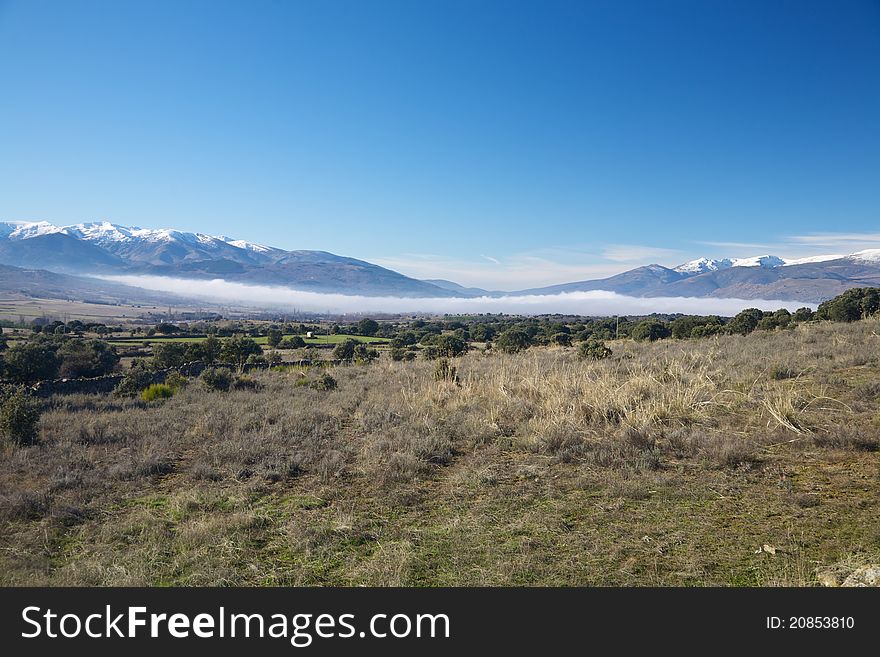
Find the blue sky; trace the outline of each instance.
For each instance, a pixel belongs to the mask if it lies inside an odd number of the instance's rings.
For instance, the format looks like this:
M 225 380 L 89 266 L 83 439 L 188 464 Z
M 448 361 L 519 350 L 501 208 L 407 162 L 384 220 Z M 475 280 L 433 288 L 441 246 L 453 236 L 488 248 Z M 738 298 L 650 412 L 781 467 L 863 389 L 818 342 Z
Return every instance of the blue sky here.
M 880 246 L 880 4 L 877 0 L 516 2 L 447 1 L 199 2 L 65 2 L 0 0 L 0 220 L 98 221 L 224 234 L 287 248 L 321 249 L 378 262 L 418 277 L 441 277 L 502 290 L 602 276 L 650 262 L 673 265 L 698 256 L 746 256 L 769 252 L 791 257 Z

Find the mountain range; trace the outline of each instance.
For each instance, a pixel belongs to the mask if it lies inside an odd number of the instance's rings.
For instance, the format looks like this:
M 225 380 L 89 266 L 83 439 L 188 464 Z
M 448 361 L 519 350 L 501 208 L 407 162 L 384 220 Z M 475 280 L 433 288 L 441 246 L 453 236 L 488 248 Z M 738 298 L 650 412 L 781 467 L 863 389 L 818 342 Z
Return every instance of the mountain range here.
M 817 303 L 854 286 L 880 286 L 880 248 L 849 254 L 790 259 L 767 255 L 746 258 L 698 259 L 670 268 L 655 264 L 640 267 L 603 279 L 581 281 L 512 292 L 496 292 L 465 286 L 443 279 L 419 280 L 368 262 L 321 251 L 287 250 L 230 238 L 168 229 L 145 229 L 100 222 L 61 226 L 46 222 L 0 222 L 0 265 L 83 276 L 146 275 L 191 279 L 222 279 L 242 283 L 283 286 L 306 291 L 371 296 L 420 297 L 458 297 L 546 295 L 578 291 L 605 290 L 636 297 L 701 297 L 790 300 Z M 8 283 L 12 270 L 0 269 L 0 282 Z

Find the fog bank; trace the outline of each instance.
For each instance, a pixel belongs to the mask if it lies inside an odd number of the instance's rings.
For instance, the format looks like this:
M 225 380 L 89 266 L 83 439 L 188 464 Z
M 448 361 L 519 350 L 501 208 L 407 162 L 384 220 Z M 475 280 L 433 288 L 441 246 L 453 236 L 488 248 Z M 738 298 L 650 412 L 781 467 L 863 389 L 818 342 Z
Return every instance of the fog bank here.
M 675 297 L 630 297 L 607 291 L 566 292 L 552 295 L 542 295 L 460 298 L 421 298 L 375 297 L 302 291 L 284 287 L 254 285 L 226 281 L 222 279 L 206 280 L 181 279 L 155 276 L 102 276 L 101 278 L 137 287 L 216 302 L 233 303 L 256 308 L 272 308 L 334 314 L 379 312 L 390 313 L 503 313 L 528 315 L 553 313 L 579 315 L 642 315 L 654 313 L 675 313 L 731 316 L 746 308 L 754 307 L 766 310 L 785 308 L 791 311 L 804 306 L 815 308 L 815 304 L 796 301 Z

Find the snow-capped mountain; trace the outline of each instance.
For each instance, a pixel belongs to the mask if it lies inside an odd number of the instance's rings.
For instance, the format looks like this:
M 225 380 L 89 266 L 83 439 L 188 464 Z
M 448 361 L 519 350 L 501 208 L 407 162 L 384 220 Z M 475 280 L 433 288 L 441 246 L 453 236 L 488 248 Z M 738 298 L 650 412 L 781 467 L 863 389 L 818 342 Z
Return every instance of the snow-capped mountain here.
M 286 286 L 302 290 L 376 296 L 420 297 L 481 296 L 482 290 L 465 288 L 448 281 L 420 281 L 364 261 L 320 251 L 291 251 L 224 236 L 168 229 L 149 229 L 123 226 L 104 221 L 61 226 L 43 222 L 0 222 L 0 264 L 78 275 L 154 275 L 201 280 L 218 278 L 245 283 Z M 553 294 L 576 291 L 605 290 L 636 297 L 703 297 L 780 299 L 817 303 L 854 286 L 880 286 L 880 249 L 870 249 L 846 255 L 827 255 L 793 258 L 765 255 L 740 258 L 700 258 L 672 268 L 651 263 L 604 279 L 574 282 L 508 294 Z
M 465 296 L 363 261 L 318 251 L 290 251 L 227 237 L 168 229 L 149 229 L 123 226 L 107 222 L 95 222 L 58 226 L 45 222 L 0 222 L 0 264 L 68 273 L 101 275 L 114 274 L 135 275 L 144 274 L 202 279 L 217 278 L 264 284 L 283 285 L 307 290 L 356 294 L 403 296 Z
M 721 259 L 701 258 L 687 262 L 674 268 L 675 271 L 692 274 L 723 270 L 733 267 L 760 267 L 770 269 L 778 267 L 824 262 L 844 258 L 856 258 L 858 254 L 844 255 L 823 255 L 798 258 L 783 258 L 770 254 L 743 258 L 727 258 Z

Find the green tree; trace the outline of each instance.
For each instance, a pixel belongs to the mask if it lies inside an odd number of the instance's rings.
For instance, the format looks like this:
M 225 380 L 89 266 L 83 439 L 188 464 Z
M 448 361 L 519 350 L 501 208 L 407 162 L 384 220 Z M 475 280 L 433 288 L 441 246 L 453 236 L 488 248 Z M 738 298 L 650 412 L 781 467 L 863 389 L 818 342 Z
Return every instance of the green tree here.
M 755 330 L 763 317 L 763 312 L 756 308 L 748 308 L 737 314 L 727 325 L 728 330 L 733 333 L 738 333 L 744 335 L 748 334 Z
M 306 345 L 306 343 L 302 337 L 298 335 L 294 335 L 283 339 L 279 346 L 283 349 L 287 349 L 304 348 Z
M 464 353 L 468 350 L 468 345 L 463 339 L 451 334 L 444 334 L 436 337 L 433 344 L 436 348 L 439 355 L 446 358 L 456 357 Z
M 241 370 L 250 356 L 257 356 L 262 354 L 262 349 L 259 344 L 249 337 L 239 335 L 226 340 L 221 351 L 221 356 L 224 361 L 235 365 Z
M 802 322 L 809 321 L 813 319 L 814 313 L 809 307 L 803 307 L 796 310 L 793 316 L 794 321 L 798 322 Z
M 671 335 L 671 329 L 667 323 L 656 319 L 649 319 L 640 322 L 632 329 L 631 336 L 633 339 L 641 341 L 654 341 L 666 338 Z
M 880 309 L 880 292 L 875 288 L 853 288 L 831 299 L 820 304 L 816 313 L 816 318 L 826 320 L 842 322 L 852 322 L 876 314 Z
M 153 344 L 152 349 L 153 354 L 152 363 L 155 369 L 175 368 L 184 365 L 188 360 L 188 344 L 179 342 L 163 342 Z
M 57 354 L 61 359 L 59 375 L 65 378 L 94 377 L 102 376 L 111 373 L 116 367 L 119 362 L 120 358 L 113 346 L 102 340 L 89 340 L 76 339 L 67 341 L 58 349 Z
M 379 328 L 379 324 L 374 320 L 368 318 L 364 318 L 359 321 L 356 326 L 357 334 L 359 335 L 371 337 L 375 335 Z
M 35 400 L 22 387 L 14 386 L 1 386 L 0 391 L 0 435 L 15 445 L 22 446 L 31 445 L 36 442 L 38 434 L 38 424 L 41 412 L 40 404 Z
M 519 328 L 510 328 L 499 335 L 495 342 L 495 346 L 502 351 L 506 353 L 516 353 L 528 349 L 532 342 L 530 336 L 523 330 Z
M 282 331 L 273 328 L 268 330 L 267 335 L 267 341 L 268 345 L 274 349 L 278 347 L 282 340 L 283 336 Z
M 355 356 L 355 349 L 361 342 L 351 338 L 347 338 L 335 346 L 333 353 L 334 358 L 344 361 L 353 361 Z
M 589 360 L 601 360 L 610 357 L 613 353 L 611 349 L 604 344 L 601 340 L 591 338 L 581 343 L 578 348 L 578 354 L 582 359 Z
M 40 380 L 52 379 L 57 377 L 61 362 L 55 351 L 55 345 L 47 341 L 41 341 L 14 345 L 4 352 L 6 376 L 17 383 L 33 383 Z

